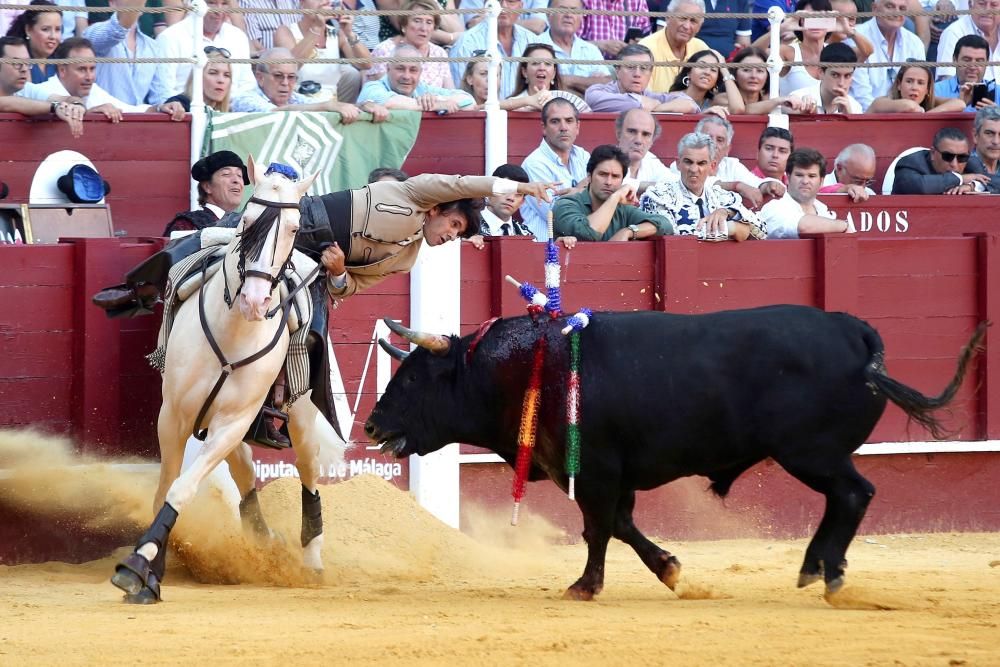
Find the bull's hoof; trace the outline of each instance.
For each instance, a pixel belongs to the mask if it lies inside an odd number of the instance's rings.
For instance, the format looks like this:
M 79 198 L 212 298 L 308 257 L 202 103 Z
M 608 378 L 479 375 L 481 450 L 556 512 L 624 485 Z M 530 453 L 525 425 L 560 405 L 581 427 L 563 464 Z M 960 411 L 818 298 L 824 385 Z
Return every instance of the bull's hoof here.
M 159 599 L 153 591 L 147 587 L 143 587 L 137 594 L 126 593 L 123 598 L 125 603 L 130 604 L 150 605 L 159 603 Z
M 826 588 L 825 595 L 829 596 L 838 593 L 843 587 L 845 583 L 845 576 L 842 575 L 826 582 Z
M 596 593 L 593 591 L 584 589 L 580 587 L 572 586 L 567 589 L 563 595 L 563 600 L 582 601 L 592 601 Z
M 822 573 L 814 573 L 800 572 L 797 584 L 797 588 L 804 588 L 822 579 L 823 577 Z
M 665 556 L 663 562 L 663 568 L 660 574 L 660 579 L 670 590 L 674 590 L 679 580 L 681 572 L 681 564 L 674 555 Z

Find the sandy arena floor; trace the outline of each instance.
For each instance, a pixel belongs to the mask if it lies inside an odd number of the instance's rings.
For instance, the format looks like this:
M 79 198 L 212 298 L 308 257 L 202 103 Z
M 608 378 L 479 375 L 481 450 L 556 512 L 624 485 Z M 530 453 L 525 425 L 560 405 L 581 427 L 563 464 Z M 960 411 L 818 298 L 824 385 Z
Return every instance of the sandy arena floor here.
M 563 536 L 539 519 L 522 515 L 522 526 L 509 528 L 509 507 L 477 512 L 472 536 L 447 528 L 425 513 L 409 496 L 379 478 L 361 477 L 322 489 L 326 526 L 326 580 L 314 584 L 298 571 L 296 549 L 282 546 L 263 548 L 245 541 L 231 512 L 213 492 L 205 493 L 178 524 L 162 604 L 150 608 L 123 605 L 120 593 L 108 583 L 114 558 L 77 565 L 57 564 L 0 567 L 0 665 L 352 664 L 549 665 L 1000 665 L 1000 534 L 940 534 L 861 537 L 851 546 L 847 587 L 828 604 L 819 583 L 802 591 L 794 587 L 805 542 L 751 540 L 664 543 L 685 566 L 677 594 L 661 586 L 625 545 L 611 544 L 604 593 L 593 603 L 563 602 L 560 594 L 583 570 L 585 547 L 560 544 Z M 0 498 L 29 507 L 40 489 L 64 488 L 58 503 L 95 506 L 88 524 L 97 530 L 147 521 L 151 479 L 95 464 L 73 475 L 73 483 L 53 484 L 57 468 L 0 479 Z M 261 500 L 267 519 L 291 546 L 298 544 L 299 486 L 287 478 L 264 487 Z M 0 439 L 0 468 L 10 465 L 11 448 Z M 62 459 L 47 452 L 48 464 Z

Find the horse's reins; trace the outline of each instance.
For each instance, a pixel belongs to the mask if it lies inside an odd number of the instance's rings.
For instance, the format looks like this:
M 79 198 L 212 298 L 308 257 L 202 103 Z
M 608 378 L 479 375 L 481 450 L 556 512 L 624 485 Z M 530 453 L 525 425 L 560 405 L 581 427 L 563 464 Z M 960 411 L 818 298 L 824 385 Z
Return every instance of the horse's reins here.
M 221 365 L 220 375 L 199 412 L 192 430 L 194 437 L 203 441 L 207 435 L 207 431 L 202 431 L 200 426 L 211 405 L 229 376 L 237 369 L 250 364 L 267 355 L 277 344 L 284 332 L 295 295 L 314 279 L 321 269 L 319 264 L 274 307 L 265 314 L 266 319 L 271 319 L 280 309 L 283 315 L 273 338 L 264 348 L 249 356 L 231 363 L 227 360 L 210 329 L 204 307 L 204 292 L 207 281 L 208 258 L 202 262 L 202 283 L 199 289 L 199 314 L 201 326 L 210 346 Z M 244 281 L 246 276 L 262 278 L 271 281 L 272 291 L 277 285 L 290 265 L 292 253 L 290 252 L 277 275 L 255 270 L 241 271 L 241 277 Z M 249 201 L 268 207 L 281 208 L 299 208 L 297 203 L 271 202 L 252 197 Z M 229 296 L 228 284 L 225 280 L 225 267 L 222 268 L 227 306 L 232 307 Z M 235 295 L 238 295 L 243 286 L 242 282 Z

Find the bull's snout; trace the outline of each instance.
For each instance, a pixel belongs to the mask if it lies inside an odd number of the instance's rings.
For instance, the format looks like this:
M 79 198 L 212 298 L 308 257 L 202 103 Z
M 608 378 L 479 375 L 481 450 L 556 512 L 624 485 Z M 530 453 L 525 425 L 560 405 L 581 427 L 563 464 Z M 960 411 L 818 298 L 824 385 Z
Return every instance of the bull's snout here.
M 370 438 L 374 438 L 377 430 L 373 422 L 369 419 L 365 424 L 364 429 L 365 434 Z

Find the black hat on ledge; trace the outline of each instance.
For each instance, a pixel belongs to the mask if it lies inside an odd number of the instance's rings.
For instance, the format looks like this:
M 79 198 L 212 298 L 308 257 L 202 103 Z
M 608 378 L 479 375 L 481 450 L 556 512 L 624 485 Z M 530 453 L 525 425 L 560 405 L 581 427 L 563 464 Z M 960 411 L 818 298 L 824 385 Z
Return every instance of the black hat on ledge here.
M 226 150 L 218 151 L 198 160 L 191 168 L 191 175 L 194 180 L 198 182 L 203 182 L 210 181 L 215 172 L 226 167 L 239 167 L 242 172 L 244 185 L 249 185 L 250 182 L 246 165 L 236 153 Z

